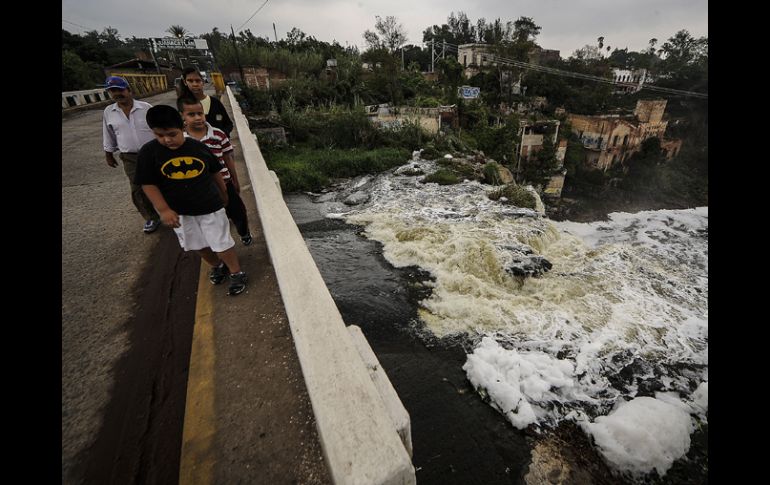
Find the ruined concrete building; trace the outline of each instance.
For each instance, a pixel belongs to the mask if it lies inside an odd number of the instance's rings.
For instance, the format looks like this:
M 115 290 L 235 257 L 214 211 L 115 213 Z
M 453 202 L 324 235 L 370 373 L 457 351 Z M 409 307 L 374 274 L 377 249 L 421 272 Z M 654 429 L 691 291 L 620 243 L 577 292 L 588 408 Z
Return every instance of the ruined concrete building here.
M 626 69 L 612 68 L 613 80 L 617 83 L 622 83 L 622 86 L 618 86 L 615 92 L 618 93 L 631 93 L 640 91 L 645 83 L 649 83 L 653 81 L 651 76 L 646 69 Z
M 491 45 L 483 43 L 473 43 L 458 45 L 458 62 L 464 67 L 464 77 L 469 78 L 480 72 L 481 68 L 489 66 L 497 66 L 497 63 L 492 60 L 495 55 Z M 560 50 L 544 49 L 536 45 L 528 53 L 528 62 L 532 64 L 537 64 L 542 65 L 560 60 Z
M 663 119 L 667 100 L 639 100 L 632 115 L 621 115 L 617 114 L 590 116 L 569 114 L 568 118 L 573 133 L 577 134 L 587 151 L 586 163 L 592 167 L 606 171 L 616 163 L 623 162 L 632 154 L 639 151 L 644 140 L 653 137 L 660 139 L 666 158 L 670 159 L 677 155 L 681 147 L 681 140 L 663 138 L 669 121 Z
M 458 62 L 464 67 L 464 77 L 469 78 L 480 72 L 482 67 L 498 65 L 491 60 L 492 53 L 490 45 L 482 43 L 474 43 L 470 44 L 458 45 Z
M 544 119 L 536 121 L 522 120 L 520 124 L 519 135 L 521 142 L 516 145 L 515 168 L 517 174 L 521 172 L 523 166 L 538 152 L 542 149 L 547 136 L 554 145 L 558 173 L 552 176 L 543 191 L 545 196 L 560 197 L 564 182 L 566 172 L 563 168 L 567 145 L 567 139 L 558 140 L 560 120 Z
M 243 66 L 243 75 L 245 79 L 241 80 L 240 72 L 236 69 L 231 69 L 224 74 L 230 79 L 241 82 L 247 86 L 256 88 L 260 90 L 270 90 L 287 81 L 287 76 L 283 73 L 277 70 L 270 68 L 247 66 Z
M 383 104 L 365 106 L 364 108 L 371 122 L 379 127 L 392 129 L 401 127 L 406 122 L 417 123 L 428 133 L 435 134 L 439 132 L 458 127 L 457 105 L 443 106 L 432 108 L 424 108 L 405 106 L 394 107 L 387 103 Z

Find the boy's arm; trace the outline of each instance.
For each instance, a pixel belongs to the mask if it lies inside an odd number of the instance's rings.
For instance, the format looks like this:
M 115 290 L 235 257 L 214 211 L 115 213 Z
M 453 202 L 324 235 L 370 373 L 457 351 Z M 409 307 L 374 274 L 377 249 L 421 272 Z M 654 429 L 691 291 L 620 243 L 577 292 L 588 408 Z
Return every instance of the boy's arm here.
M 217 172 L 214 174 L 214 180 L 218 190 L 219 190 L 221 198 L 225 206 L 228 204 L 228 196 L 224 180 L 222 176 L 221 172 Z
M 141 185 L 142 189 L 147 197 L 152 203 L 154 207 L 160 216 L 161 221 L 164 225 L 175 228 L 180 226 L 178 214 L 169 207 L 157 185 Z
M 236 193 L 240 193 L 240 187 L 236 171 L 234 162 L 234 158 L 231 151 L 223 153 L 223 159 L 231 177 L 231 182 L 236 192 Z

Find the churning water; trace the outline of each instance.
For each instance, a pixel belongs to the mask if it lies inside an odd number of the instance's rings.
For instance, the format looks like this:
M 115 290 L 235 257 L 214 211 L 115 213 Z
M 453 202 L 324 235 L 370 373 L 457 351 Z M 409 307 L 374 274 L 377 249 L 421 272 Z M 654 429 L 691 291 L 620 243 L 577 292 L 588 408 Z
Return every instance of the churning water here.
M 419 303 L 419 318 L 433 335 L 441 338 L 464 339 L 472 349 L 463 368 L 475 388 L 516 427 L 554 425 L 567 418 L 579 422 L 588 433 L 592 433 L 608 459 L 619 468 L 636 472 L 665 471 L 673 460 L 650 458 L 643 463 L 613 458 L 613 451 L 645 440 L 618 436 L 606 415 L 636 408 L 640 429 L 668 414 L 682 424 L 685 437 L 698 420 L 706 420 L 708 368 L 708 208 L 610 214 L 610 222 L 580 223 L 550 221 L 537 211 L 513 207 L 486 197 L 494 188 L 474 181 L 448 186 L 421 183 L 418 177 L 398 175 L 414 162 L 394 171 L 353 181 L 344 193 L 359 192 L 369 195 L 369 201 L 353 207 L 343 205 L 341 193 L 320 196 L 318 207 L 330 217 L 363 227 L 364 237 L 381 243 L 383 256 L 394 268 L 417 267 L 431 274 L 430 291 Z M 427 174 L 436 166 L 430 162 L 417 162 Z M 663 442 L 650 445 L 665 449 L 676 445 Z

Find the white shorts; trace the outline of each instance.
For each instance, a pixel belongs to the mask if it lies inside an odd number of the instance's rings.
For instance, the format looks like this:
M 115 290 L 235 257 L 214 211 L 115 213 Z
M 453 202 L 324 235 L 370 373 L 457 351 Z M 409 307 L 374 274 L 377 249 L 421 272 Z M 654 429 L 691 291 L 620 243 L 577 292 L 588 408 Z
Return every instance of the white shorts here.
M 229 222 L 224 208 L 213 213 L 193 216 L 189 215 L 179 215 L 180 227 L 174 229 L 183 250 L 188 251 L 209 248 L 213 251 L 219 253 L 234 247 L 235 242 L 231 236 Z

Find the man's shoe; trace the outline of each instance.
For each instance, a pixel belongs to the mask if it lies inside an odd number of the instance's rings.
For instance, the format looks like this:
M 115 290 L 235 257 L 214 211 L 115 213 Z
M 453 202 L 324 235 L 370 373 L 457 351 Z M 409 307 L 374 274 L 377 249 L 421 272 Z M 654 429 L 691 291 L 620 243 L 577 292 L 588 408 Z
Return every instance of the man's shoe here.
M 253 239 L 250 233 L 240 238 L 243 245 L 247 246 L 251 244 L 253 240 Z
M 248 278 L 245 272 L 241 271 L 242 272 L 230 274 L 230 283 L 228 289 L 228 295 L 232 296 L 237 295 L 241 293 L 245 290 Z
M 223 261 L 218 267 L 214 267 L 210 270 L 209 277 L 210 282 L 215 285 L 220 284 L 227 276 L 229 272 L 228 268 Z
M 153 232 L 157 230 L 160 225 L 160 221 L 158 220 L 147 220 L 144 225 L 143 227 L 143 231 L 148 234 Z

